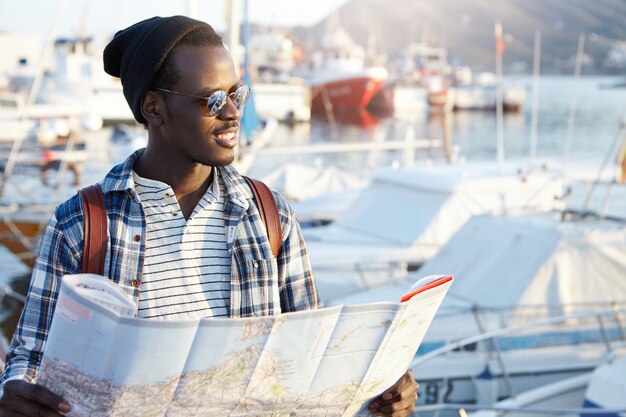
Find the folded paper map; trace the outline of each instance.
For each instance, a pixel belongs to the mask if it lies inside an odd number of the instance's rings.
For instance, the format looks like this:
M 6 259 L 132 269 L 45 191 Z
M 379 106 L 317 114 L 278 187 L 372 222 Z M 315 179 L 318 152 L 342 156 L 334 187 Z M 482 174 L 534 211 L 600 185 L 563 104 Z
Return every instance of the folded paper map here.
M 207 318 L 184 321 L 164 321 L 134 317 L 135 305 L 114 283 L 99 275 L 82 274 L 64 276 L 37 382 L 64 397 L 72 406 L 71 416 L 97 417 L 102 416 L 303 416 L 310 417 L 367 415 L 367 403 L 397 381 L 407 369 L 451 283 L 449 278 L 418 293 L 403 303 L 376 303 L 335 307 L 256 318 Z

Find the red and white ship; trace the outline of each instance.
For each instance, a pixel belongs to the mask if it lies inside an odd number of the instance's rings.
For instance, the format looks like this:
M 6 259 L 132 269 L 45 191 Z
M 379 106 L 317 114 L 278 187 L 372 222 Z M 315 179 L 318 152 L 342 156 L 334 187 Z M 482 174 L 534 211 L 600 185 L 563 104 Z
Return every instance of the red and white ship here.
M 339 111 L 361 111 L 366 110 L 372 99 L 386 83 L 388 76 L 388 70 L 383 67 L 366 67 L 365 62 L 365 48 L 355 43 L 348 33 L 334 21 L 334 28 L 329 28 L 322 39 L 322 48 L 311 53 L 311 72 L 308 78 L 312 91 L 312 112 L 317 114 Z
M 336 111 L 355 110 L 359 111 L 366 110 L 372 99 L 381 89 L 386 82 L 387 78 L 387 71 L 383 68 L 371 68 L 353 73 L 338 73 L 333 76 L 322 79 L 311 81 L 312 91 L 312 111 L 318 113 L 323 113 L 329 111 Z

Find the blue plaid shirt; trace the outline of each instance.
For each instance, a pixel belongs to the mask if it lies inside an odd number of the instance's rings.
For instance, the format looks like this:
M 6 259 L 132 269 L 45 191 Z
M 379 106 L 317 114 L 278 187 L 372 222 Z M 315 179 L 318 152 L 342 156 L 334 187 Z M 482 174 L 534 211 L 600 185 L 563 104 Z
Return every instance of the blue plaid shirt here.
M 270 315 L 319 307 L 320 303 L 311 272 L 309 260 L 300 228 L 293 212 L 282 196 L 274 191 L 282 227 L 282 247 L 278 258 L 273 256 L 266 230 L 247 184 L 232 166 L 218 168 L 226 186 L 224 217 L 228 250 L 231 254 L 230 317 L 244 317 Z M 64 275 L 81 273 L 84 235 L 84 217 L 82 200 L 76 195 L 59 206 L 47 226 L 40 244 L 25 305 L 7 356 L 5 369 L 0 384 L 8 379 L 35 380 L 57 299 L 61 279 Z M 146 225 L 142 207 L 133 186 L 132 169 L 136 160 L 143 151 L 139 150 L 109 172 L 100 184 L 104 193 L 109 221 L 105 275 L 138 303 L 141 284 L 146 232 Z

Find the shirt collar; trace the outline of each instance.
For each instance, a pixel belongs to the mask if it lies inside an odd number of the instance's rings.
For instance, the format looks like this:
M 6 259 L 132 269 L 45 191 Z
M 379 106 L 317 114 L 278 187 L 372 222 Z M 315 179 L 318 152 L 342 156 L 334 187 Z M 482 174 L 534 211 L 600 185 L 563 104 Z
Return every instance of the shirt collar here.
M 129 191 L 137 201 L 138 197 L 134 189 L 134 182 L 132 173 L 134 164 L 143 153 L 145 148 L 137 150 L 132 154 L 123 162 L 113 167 L 101 182 L 101 187 L 104 194 L 117 191 Z
M 134 182 L 132 173 L 134 164 L 146 149 L 143 148 L 136 151 L 132 154 L 123 162 L 113 167 L 102 181 L 101 184 L 102 189 L 105 194 L 116 191 L 126 191 L 130 193 L 137 202 L 138 196 L 134 189 Z M 224 182 L 226 193 L 224 197 L 231 200 L 236 204 L 246 209 L 249 205 L 249 201 L 253 198 L 252 192 L 243 178 L 232 165 L 221 167 L 214 167 L 222 178 Z
M 249 200 L 253 198 L 252 192 L 246 182 L 243 178 L 232 165 L 221 167 L 217 167 L 224 181 L 227 197 L 236 204 L 246 209 L 250 204 Z

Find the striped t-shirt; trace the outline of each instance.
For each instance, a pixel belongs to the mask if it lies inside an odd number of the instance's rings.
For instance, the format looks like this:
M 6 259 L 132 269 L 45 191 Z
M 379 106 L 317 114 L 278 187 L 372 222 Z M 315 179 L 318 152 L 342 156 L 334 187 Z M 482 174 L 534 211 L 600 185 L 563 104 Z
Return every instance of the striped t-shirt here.
M 138 317 L 169 320 L 202 317 L 225 317 L 229 316 L 230 292 L 230 277 L 231 257 L 226 244 L 224 216 L 224 184 L 217 171 L 213 170 L 214 178 L 206 193 L 196 206 L 189 219 L 185 219 L 172 188 L 168 185 L 158 181 L 142 178 L 133 172 L 135 187 L 142 204 L 146 220 L 145 256 L 138 310 Z

